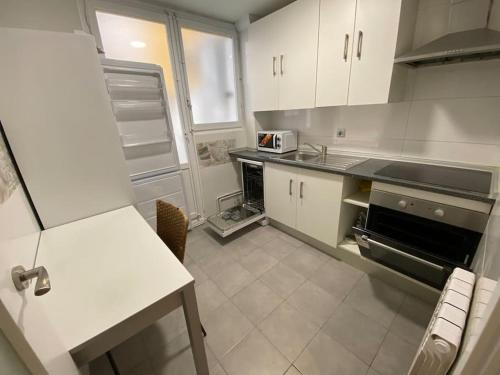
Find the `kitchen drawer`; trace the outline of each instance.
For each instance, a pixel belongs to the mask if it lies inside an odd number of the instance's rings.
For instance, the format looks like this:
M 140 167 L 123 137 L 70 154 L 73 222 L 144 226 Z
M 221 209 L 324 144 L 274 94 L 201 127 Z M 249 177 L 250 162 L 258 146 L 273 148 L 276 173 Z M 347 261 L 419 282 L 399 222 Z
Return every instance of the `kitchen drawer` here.
M 162 200 L 182 209 L 187 216 L 187 214 L 184 193 L 182 191 L 166 196 L 162 196 L 148 201 L 137 203 L 136 207 L 138 211 L 143 217 L 148 218 L 156 215 L 156 200 Z
M 161 197 L 170 196 L 177 193 L 181 193 L 183 196 L 183 187 L 181 175 L 177 173 L 167 175 L 154 177 L 142 180 L 138 183 L 134 183 L 133 187 L 136 197 L 136 202 L 139 203 L 150 201 Z

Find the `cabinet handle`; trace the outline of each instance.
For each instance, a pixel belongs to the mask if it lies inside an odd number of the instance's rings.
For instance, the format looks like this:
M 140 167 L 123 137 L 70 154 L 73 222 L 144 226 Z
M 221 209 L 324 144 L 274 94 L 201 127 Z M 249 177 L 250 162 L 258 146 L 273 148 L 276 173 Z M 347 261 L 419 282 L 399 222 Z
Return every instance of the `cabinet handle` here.
M 276 61 L 277 59 L 274 55 L 273 57 L 273 76 L 276 76 Z
M 360 29 L 358 39 L 357 52 L 357 56 L 360 61 L 361 58 L 362 51 L 363 37 L 363 33 Z
M 300 191 L 299 195 L 302 200 L 303 197 L 303 184 L 304 184 L 301 180 L 300 185 Z
M 292 185 L 293 181 L 291 178 L 289 181 L 289 195 L 292 196 Z
M 284 56 L 282 53 L 280 56 L 280 72 L 282 76 L 284 72 L 283 65 L 284 67 Z
M 348 52 L 349 34 L 345 34 L 344 50 L 343 54 L 343 58 L 347 63 Z

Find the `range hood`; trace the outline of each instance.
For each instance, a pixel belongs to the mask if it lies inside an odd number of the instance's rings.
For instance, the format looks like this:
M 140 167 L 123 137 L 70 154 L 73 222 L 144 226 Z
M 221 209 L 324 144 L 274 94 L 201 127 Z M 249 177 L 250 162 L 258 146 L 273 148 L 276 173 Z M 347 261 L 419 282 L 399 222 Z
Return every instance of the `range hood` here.
M 500 31 L 493 30 L 486 27 L 462 31 L 451 32 L 424 45 L 412 51 L 399 56 L 395 59 L 395 63 L 402 63 L 415 66 L 438 63 L 450 63 L 497 57 L 500 58 Z M 491 0 L 486 21 L 487 26 L 493 1 Z

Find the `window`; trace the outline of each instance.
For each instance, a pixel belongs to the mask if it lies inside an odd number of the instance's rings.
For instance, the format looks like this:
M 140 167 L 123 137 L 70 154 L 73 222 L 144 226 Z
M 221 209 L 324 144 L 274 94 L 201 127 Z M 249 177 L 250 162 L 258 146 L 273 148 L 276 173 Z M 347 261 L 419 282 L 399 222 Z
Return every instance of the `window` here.
M 238 122 L 238 111 L 235 76 L 234 49 L 233 38 L 183 27 L 181 31 L 188 85 L 192 109 L 193 124 L 202 124 Z
M 184 133 L 177 101 L 176 89 L 170 57 L 166 26 L 162 23 L 144 20 L 97 11 L 96 14 L 101 38 L 106 57 L 113 59 L 148 63 L 160 65 L 163 70 L 173 127 L 180 164 L 188 164 Z

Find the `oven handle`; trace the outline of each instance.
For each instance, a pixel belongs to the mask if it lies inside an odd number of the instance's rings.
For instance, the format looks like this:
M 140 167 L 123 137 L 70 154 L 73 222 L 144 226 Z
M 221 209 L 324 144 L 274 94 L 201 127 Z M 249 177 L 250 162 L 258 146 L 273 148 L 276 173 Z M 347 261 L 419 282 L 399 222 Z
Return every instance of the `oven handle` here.
M 263 166 L 263 162 L 256 161 L 247 159 L 239 158 L 237 158 L 237 160 L 238 162 L 250 164 L 258 166 Z
M 428 261 L 407 253 L 394 248 L 377 241 L 370 239 L 368 236 L 364 235 L 360 238 L 365 241 L 370 245 L 371 244 L 378 246 L 384 249 L 395 253 L 402 256 L 406 257 L 415 261 L 426 265 L 438 270 L 443 271 L 444 267 L 440 266 Z

